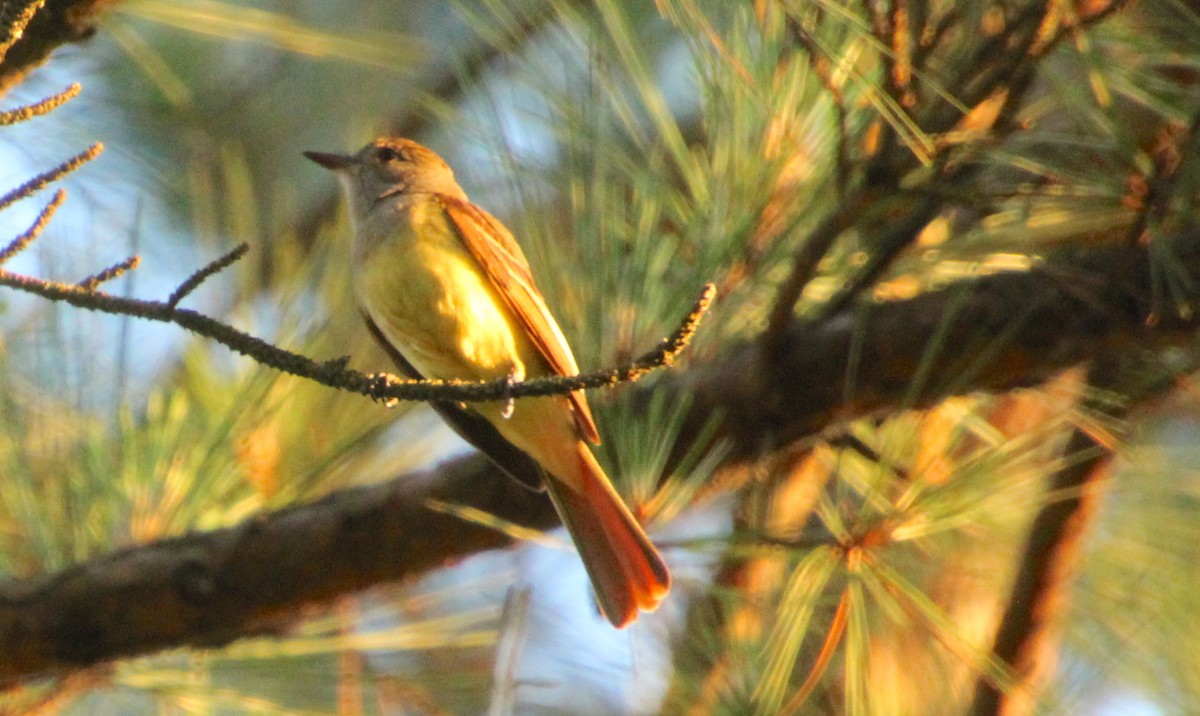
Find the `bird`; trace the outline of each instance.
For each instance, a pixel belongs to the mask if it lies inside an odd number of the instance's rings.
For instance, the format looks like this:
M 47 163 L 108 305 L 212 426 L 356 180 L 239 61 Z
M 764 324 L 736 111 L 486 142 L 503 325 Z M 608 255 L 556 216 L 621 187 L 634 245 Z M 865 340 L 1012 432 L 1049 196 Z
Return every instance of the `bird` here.
M 411 378 L 515 381 L 546 376 L 578 375 L 578 367 L 565 337 L 534 282 L 529 263 L 510 231 L 487 211 L 470 202 L 447 163 L 432 150 L 410 139 L 383 136 L 350 155 L 309 151 L 304 156 L 336 174 L 348 203 L 351 228 L 351 277 L 359 307 L 369 330 L 403 374 Z M 617 629 L 630 625 L 641 612 L 654 611 L 670 592 L 671 576 L 663 559 L 613 486 L 587 444 L 600 444 L 600 435 L 583 391 L 566 394 L 470 404 L 436 400 L 433 407 L 455 430 L 504 471 L 527 486 L 546 490 L 574 543 L 589 576 L 601 612 Z

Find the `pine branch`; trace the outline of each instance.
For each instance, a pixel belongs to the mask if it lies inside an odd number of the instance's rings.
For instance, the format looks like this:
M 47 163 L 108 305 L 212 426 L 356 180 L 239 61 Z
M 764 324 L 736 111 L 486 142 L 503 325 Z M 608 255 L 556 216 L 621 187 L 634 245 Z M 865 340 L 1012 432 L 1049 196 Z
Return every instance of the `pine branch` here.
M 983 678 L 978 682 L 971 711 L 975 716 L 1028 713 L 1052 675 L 1057 661 L 1057 644 L 1061 619 L 1068 606 L 1069 594 L 1085 548 L 1085 540 L 1107 492 L 1116 447 L 1108 436 L 1098 435 L 1081 425 L 1074 430 L 1063 450 L 1065 466 L 1052 475 L 1046 488 L 1047 495 L 1059 496 L 1040 509 L 1032 524 L 1005 611 L 992 645 L 994 654 L 1012 667 L 1019 680 L 1015 688 L 1003 690 Z M 1125 395 L 1129 402 L 1123 405 L 1093 404 L 1090 410 L 1115 420 L 1126 418 L 1130 407 L 1173 388 L 1173 380 L 1156 365 L 1146 363 L 1147 356 L 1120 344 L 1094 361 L 1088 376 L 1088 384 L 1108 394 Z
M 542 378 L 517 382 L 501 379 L 485 382 L 446 380 L 407 380 L 388 374 L 364 374 L 346 367 L 347 357 L 320 362 L 278 347 L 198 312 L 177 307 L 175 303 L 209 277 L 235 261 L 243 254 L 239 248 L 190 276 L 164 301 L 138 300 L 97 291 L 94 287 L 137 265 L 135 257 L 76 284 L 60 283 L 0 270 L 0 285 L 85 309 L 178 325 L 196 334 L 213 340 L 263 365 L 334 388 L 357 393 L 387 404 L 400 400 L 433 401 L 507 401 L 517 398 L 560 394 L 636 381 L 655 370 L 672 365 L 688 344 L 715 298 L 715 287 L 706 286 L 691 311 L 674 332 L 653 349 L 634 360 L 617 367 L 574 376 Z

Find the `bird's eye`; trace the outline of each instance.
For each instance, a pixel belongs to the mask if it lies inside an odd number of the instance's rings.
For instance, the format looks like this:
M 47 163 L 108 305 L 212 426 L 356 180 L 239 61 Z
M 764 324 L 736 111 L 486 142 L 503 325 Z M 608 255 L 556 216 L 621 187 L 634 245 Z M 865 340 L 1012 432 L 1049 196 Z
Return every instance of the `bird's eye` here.
M 404 155 L 398 150 L 391 147 L 381 147 L 376 150 L 377 159 L 382 163 L 389 163 L 393 161 L 401 160 L 405 159 Z

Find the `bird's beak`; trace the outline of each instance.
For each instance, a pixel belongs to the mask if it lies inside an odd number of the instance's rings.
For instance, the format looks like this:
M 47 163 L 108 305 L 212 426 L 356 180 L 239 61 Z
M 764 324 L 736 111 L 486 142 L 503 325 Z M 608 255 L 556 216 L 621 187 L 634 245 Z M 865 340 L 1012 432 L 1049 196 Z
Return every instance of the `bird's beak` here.
M 353 157 L 339 154 L 311 151 L 304 151 L 304 156 L 325 168 L 335 172 L 344 170 L 350 166 L 353 161 Z

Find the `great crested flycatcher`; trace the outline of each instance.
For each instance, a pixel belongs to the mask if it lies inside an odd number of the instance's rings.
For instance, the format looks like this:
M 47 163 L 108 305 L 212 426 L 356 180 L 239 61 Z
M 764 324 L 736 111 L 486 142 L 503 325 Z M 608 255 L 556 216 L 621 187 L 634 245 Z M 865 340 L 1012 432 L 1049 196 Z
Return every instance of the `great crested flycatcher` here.
M 352 274 L 357 298 L 372 333 L 406 375 L 419 378 L 476 380 L 519 379 L 579 373 L 573 354 L 532 278 L 528 262 L 510 232 L 495 218 L 469 201 L 448 166 L 434 151 L 405 138 L 380 138 L 351 156 L 309 151 L 304 155 L 337 175 L 348 199 L 353 233 Z M 653 611 L 669 591 L 670 577 L 663 560 L 621 500 L 584 440 L 599 443 L 598 434 L 583 391 L 562 395 L 518 399 L 508 408 L 501 402 L 477 403 L 468 408 L 447 401 L 433 404 L 452 426 L 508 473 L 529 485 L 544 483 L 581 556 L 605 616 L 618 628 L 631 623 L 641 611 Z

